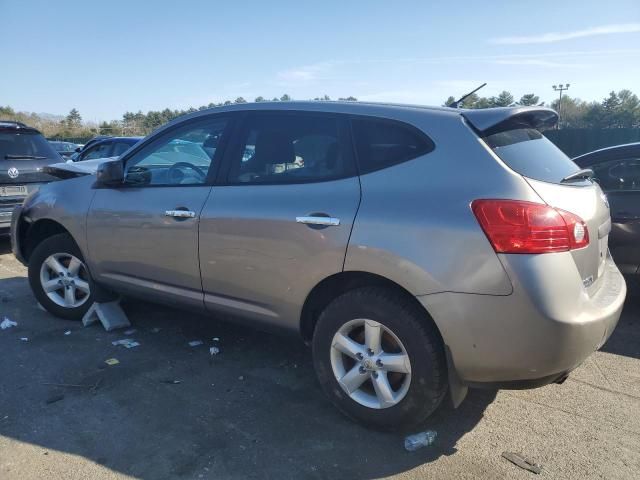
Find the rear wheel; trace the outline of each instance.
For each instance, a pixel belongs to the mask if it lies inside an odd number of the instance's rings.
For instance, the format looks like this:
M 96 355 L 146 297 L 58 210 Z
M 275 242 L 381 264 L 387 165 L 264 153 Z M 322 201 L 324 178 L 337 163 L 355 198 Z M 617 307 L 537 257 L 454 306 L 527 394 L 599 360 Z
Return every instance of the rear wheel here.
M 48 238 L 41 242 L 33 251 L 29 260 L 28 273 L 30 285 L 34 294 L 39 302 L 46 310 L 59 317 L 76 320 L 82 318 L 93 302 L 93 294 L 94 286 L 80 250 L 71 236 L 67 234 L 60 234 Z
M 432 324 L 416 306 L 402 295 L 378 287 L 368 287 L 347 292 L 330 303 L 320 315 L 313 337 L 313 352 L 314 364 L 320 383 L 332 402 L 346 415 L 368 426 L 386 430 L 401 430 L 420 424 L 437 408 L 446 392 L 446 365 L 440 337 Z

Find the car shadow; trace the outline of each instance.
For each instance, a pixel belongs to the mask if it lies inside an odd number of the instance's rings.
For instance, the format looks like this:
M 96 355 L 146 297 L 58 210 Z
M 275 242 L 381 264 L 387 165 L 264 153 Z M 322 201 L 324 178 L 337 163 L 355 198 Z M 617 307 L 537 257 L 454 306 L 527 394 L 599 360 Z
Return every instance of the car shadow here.
M 309 350 L 296 338 L 264 333 L 236 324 L 135 301 L 127 301 L 124 306 L 137 332 L 127 337 L 122 331 L 107 333 L 96 325 L 84 329 L 80 324 L 55 318 L 35 306 L 24 278 L 0 279 L 0 287 L 9 286 L 19 292 L 7 305 L 10 317 L 19 323 L 17 327 L 0 333 L 0 348 L 4 358 L 21 367 L 6 369 L 0 389 L 0 436 L 41 447 L 46 453 L 54 450 L 78 456 L 135 478 L 318 478 L 341 477 L 369 479 L 398 474 L 456 452 L 457 441 L 480 422 L 488 405 L 494 400 L 496 392 L 472 391 L 457 410 L 445 404 L 417 430 L 434 429 L 439 434 L 435 445 L 410 453 L 403 449 L 404 434 L 376 432 L 358 425 L 341 415 L 326 399 L 316 381 Z M 131 349 L 112 345 L 112 341 L 132 337 L 141 344 Z M 60 387 L 44 383 L 87 385 L 87 388 Z M 109 367 L 103 361 L 115 357 L 120 363 Z M 212 345 L 221 349 L 220 354 L 210 355 Z M 203 345 L 189 346 L 190 341 L 203 341 Z M 28 343 L 18 337 L 29 337 Z

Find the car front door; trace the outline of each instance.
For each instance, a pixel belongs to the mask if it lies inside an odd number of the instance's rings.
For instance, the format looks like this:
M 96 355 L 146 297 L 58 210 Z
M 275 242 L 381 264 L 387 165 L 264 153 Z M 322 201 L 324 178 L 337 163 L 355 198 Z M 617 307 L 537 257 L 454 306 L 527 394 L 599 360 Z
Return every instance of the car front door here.
M 610 207 L 612 228 L 609 239 L 609 247 L 614 260 L 622 272 L 631 274 L 636 273 L 640 264 L 640 158 L 625 158 L 602 162 L 593 166 L 595 177 L 607 196 Z
M 223 184 L 215 186 L 204 207 L 200 225 L 200 257 L 205 305 L 208 310 L 236 314 L 261 322 L 294 329 L 298 327 L 301 306 L 311 289 L 323 279 L 342 270 L 349 237 L 360 199 L 360 192 L 346 120 L 338 116 L 296 112 L 257 112 L 246 115 L 226 158 Z
M 125 179 L 122 186 L 98 189 L 91 205 L 87 223 L 87 233 L 90 256 L 90 267 L 95 279 L 120 291 L 148 296 L 166 303 L 203 307 L 201 282 L 198 257 L 198 226 L 202 208 L 211 190 L 211 181 L 218 165 L 224 133 L 229 126 L 227 118 L 216 116 L 174 127 L 124 157 Z

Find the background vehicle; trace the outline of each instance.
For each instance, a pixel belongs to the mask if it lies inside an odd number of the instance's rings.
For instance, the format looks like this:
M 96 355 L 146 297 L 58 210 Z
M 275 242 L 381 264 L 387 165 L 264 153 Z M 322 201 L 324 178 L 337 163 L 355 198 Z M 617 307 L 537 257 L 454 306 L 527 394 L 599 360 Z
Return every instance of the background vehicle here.
M 123 153 L 144 137 L 96 137 L 88 142 L 81 150 L 70 158 L 76 162 L 101 158 L 116 157 Z
M 71 157 L 79 146 L 76 144 L 70 142 L 49 140 L 49 142 L 56 151 L 65 159 Z
M 8 234 L 11 221 L 12 212 L 15 206 L 21 204 L 26 196 L 37 189 L 43 183 L 55 179 L 42 171 L 42 167 L 61 161 L 61 157 L 45 139 L 39 131 L 20 122 L 6 121 L 0 120 L 0 234 Z
M 608 253 L 609 212 L 599 187 L 580 174 L 578 167 L 536 129 L 553 125 L 558 117 L 552 110 L 536 107 L 466 110 L 340 102 L 281 102 L 277 104 L 244 104 L 198 112 L 166 125 L 116 160 L 99 163 L 95 177 L 66 165 L 78 177 L 51 184 L 27 201 L 13 222 L 13 251 L 29 268 L 30 285 L 38 301 L 54 315 L 80 319 L 95 299 L 107 298 L 116 292 L 213 313 L 241 317 L 256 325 L 297 331 L 311 344 L 317 377 L 330 400 L 349 417 L 383 429 L 404 428 L 417 424 L 437 409 L 448 388 L 456 405 L 463 399 L 468 387 L 529 388 L 561 380 L 605 342 L 617 324 L 626 292 L 625 282 Z
M 640 143 L 631 143 L 602 149 L 582 155 L 573 160 L 582 168 L 591 168 L 594 172 L 594 177 L 607 196 L 611 211 L 612 228 L 610 237 L 609 246 L 613 257 L 621 271 L 626 274 L 637 274 L 640 264 Z

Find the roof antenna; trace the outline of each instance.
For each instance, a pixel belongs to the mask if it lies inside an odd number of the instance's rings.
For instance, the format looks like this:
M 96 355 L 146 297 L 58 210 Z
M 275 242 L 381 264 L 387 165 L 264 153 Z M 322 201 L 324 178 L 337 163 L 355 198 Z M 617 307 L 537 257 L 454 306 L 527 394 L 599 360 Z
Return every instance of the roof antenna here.
M 482 88 L 488 84 L 486 82 L 481 85 L 472 91 L 463 96 L 457 100 L 448 105 L 448 107 L 453 108 L 458 108 L 460 103 L 469 97 Z

